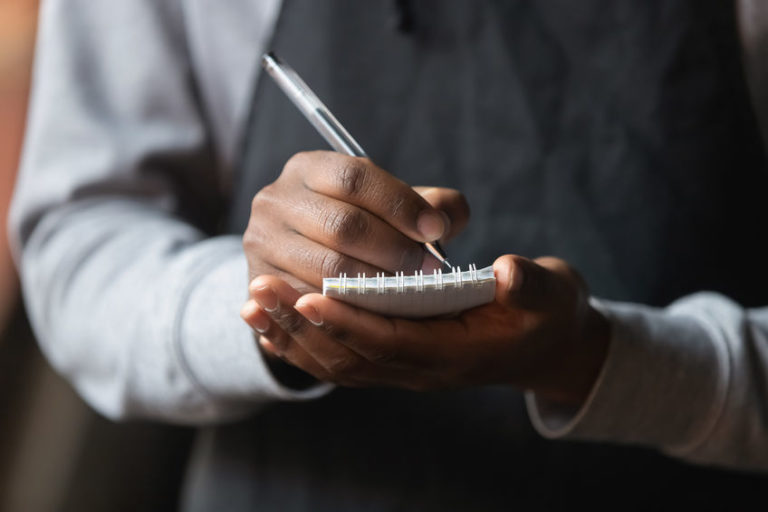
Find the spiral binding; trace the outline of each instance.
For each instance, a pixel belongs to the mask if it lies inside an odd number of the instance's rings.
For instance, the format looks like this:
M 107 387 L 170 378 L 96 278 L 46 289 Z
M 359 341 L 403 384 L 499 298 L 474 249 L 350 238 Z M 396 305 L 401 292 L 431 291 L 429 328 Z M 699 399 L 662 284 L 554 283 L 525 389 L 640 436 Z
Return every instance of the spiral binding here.
M 452 267 L 450 273 L 445 273 L 440 269 L 434 269 L 432 274 L 425 276 L 422 270 L 417 270 L 411 275 L 406 276 L 403 271 L 396 272 L 394 276 L 387 276 L 382 272 L 377 272 L 373 283 L 364 273 L 358 273 L 356 277 L 350 277 L 345 273 L 340 273 L 336 285 L 339 294 L 344 295 L 355 290 L 359 296 L 374 290 L 376 294 L 394 293 L 400 294 L 410 292 L 422 293 L 428 288 L 443 290 L 450 286 L 459 289 L 469 285 L 479 285 L 479 278 L 476 264 L 469 264 L 467 271 L 462 272 L 461 267 Z

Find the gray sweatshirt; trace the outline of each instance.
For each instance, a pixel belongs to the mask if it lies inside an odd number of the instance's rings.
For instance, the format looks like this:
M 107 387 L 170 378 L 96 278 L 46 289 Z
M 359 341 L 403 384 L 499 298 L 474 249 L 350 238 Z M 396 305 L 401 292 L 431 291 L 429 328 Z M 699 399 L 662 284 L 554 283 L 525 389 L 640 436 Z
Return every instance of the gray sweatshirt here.
M 269 40 L 281 4 L 276 0 L 231 0 L 224 5 L 208 0 L 93 2 L 82 0 L 52 0 L 43 2 L 28 126 L 21 171 L 11 213 L 10 228 L 31 321 L 46 356 L 96 410 L 111 418 L 149 418 L 184 424 L 202 425 L 243 417 L 270 400 L 312 400 L 331 389 L 323 384 L 301 393 L 281 386 L 265 366 L 250 331 L 237 314 L 246 297 L 247 270 L 239 236 L 209 236 L 205 220 L 189 211 L 215 215 L 230 186 L 235 148 L 243 126 L 249 92 L 258 76 L 257 60 Z M 539 400 L 530 392 L 526 398 L 532 423 L 543 436 L 645 444 L 691 461 L 751 469 L 768 469 L 768 432 L 764 411 L 768 401 L 768 308 L 747 310 L 722 295 L 704 292 L 683 298 L 664 309 L 592 299 L 613 325 L 608 359 L 587 401 L 579 409 L 565 409 Z

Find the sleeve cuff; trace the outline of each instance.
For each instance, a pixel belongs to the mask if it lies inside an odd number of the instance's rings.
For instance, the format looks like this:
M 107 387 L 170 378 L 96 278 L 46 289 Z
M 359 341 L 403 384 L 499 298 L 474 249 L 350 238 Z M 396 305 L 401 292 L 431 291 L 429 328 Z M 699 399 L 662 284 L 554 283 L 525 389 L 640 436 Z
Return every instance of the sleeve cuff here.
M 716 327 L 708 326 L 705 317 L 706 303 L 712 301 L 712 294 L 700 294 L 675 303 L 665 310 L 630 304 L 593 300 L 593 306 L 607 317 L 612 327 L 611 343 L 605 363 L 588 398 L 580 408 L 566 407 L 537 398 L 534 392 L 526 392 L 526 404 L 533 425 L 542 436 L 549 438 L 568 438 L 642 444 L 682 451 L 701 442 L 711 431 L 724 402 L 729 378 L 728 352 L 726 344 L 717 336 Z
M 217 259 L 195 282 L 194 286 L 189 292 L 185 307 L 179 316 L 177 343 L 180 356 L 190 375 L 204 392 L 212 397 L 214 403 L 236 409 L 248 404 L 273 400 L 306 400 L 319 397 L 330 391 L 333 386 L 329 384 L 319 384 L 304 390 L 295 390 L 281 385 L 272 375 L 258 348 L 252 331 L 240 318 L 239 311 L 247 297 L 247 264 L 238 239 L 233 237 L 217 241 L 226 245 L 226 250 L 216 251 Z

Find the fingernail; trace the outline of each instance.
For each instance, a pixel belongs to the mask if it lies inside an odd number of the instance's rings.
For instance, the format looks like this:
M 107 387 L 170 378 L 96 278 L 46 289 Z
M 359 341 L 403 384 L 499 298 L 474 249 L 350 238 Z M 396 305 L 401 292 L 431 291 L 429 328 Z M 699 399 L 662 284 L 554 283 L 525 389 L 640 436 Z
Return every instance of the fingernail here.
M 249 317 L 255 314 L 258 307 L 257 303 L 252 299 L 247 301 L 241 308 L 240 315 L 244 320 L 248 321 Z
M 255 299 L 264 310 L 270 313 L 277 311 L 279 304 L 278 298 L 274 291 L 268 285 L 264 285 L 253 290 L 253 294 Z
M 425 211 L 419 215 L 417 222 L 417 228 L 420 233 L 425 239 L 425 240 L 430 242 L 438 240 L 442 237 L 445 230 L 444 220 L 440 214 L 434 211 Z
M 252 321 L 251 325 L 254 330 L 260 334 L 264 334 L 268 331 L 271 324 L 270 320 L 267 316 L 259 315 Z
M 302 303 L 297 303 L 294 307 L 297 311 L 315 326 L 319 326 L 323 325 L 323 321 L 322 317 L 315 307 L 308 304 Z

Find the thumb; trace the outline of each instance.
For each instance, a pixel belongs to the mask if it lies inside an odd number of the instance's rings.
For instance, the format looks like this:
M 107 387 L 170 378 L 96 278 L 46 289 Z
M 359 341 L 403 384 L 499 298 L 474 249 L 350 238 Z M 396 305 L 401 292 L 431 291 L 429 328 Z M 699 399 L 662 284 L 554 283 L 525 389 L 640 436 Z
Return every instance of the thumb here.
M 412 188 L 427 201 L 430 205 L 444 214 L 447 219 L 446 225 L 447 229 L 440 241 L 446 241 L 452 238 L 461 232 L 468 223 L 470 213 L 468 202 L 462 193 L 454 189 L 439 187 L 429 187 L 417 186 Z
M 496 259 L 493 266 L 497 282 L 495 299 L 498 303 L 511 307 L 529 309 L 540 309 L 560 299 L 558 290 L 563 287 L 560 276 L 560 262 L 567 267 L 566 263 L 554 258 L 541 258 L 536 261 L 517 255 L 505 255 Z

